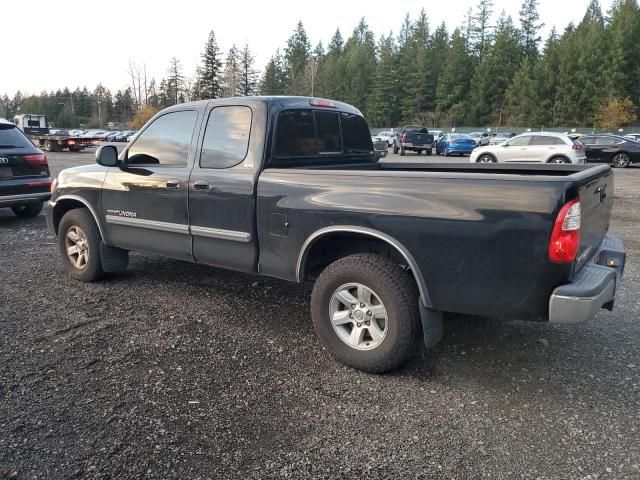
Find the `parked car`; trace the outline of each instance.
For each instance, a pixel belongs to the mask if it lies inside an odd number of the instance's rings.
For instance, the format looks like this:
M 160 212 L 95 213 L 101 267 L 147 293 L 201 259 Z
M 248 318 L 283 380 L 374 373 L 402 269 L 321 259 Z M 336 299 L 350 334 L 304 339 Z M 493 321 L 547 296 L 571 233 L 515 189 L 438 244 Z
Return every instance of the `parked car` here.
M 86 130 L 78 129 L 71 129 L 73 130 L 69 130 L 68 134 L 71 136 L 73 136 L 77 137 L 82 136 L 85 132 L 86 134 Z
M 498 145 L 480 146 L 471 152 L 470 159 L 471 163 L 519 162 L 532 163 L 562 163 L 583 164 L 586 159 L 584 146 L 578 141 L 569 139 L 568 135 L 549 132 L 541 132 L 533 133 L 529 132 L 512 138 Z
M 515 137 L 515 133 L 509 133 L 503 132 L 505 133 L 499 133 L 493 134 L 489 137 L 489 141 L 488 144 L 491 145 L 497 145 L 502 143 L 511 138 Z
M 370 372 L 386 372 L 408 361 L 422 341 L 430 348 L 443 336 L 442 311 L 557 323 L 573 323 L 591 319 L 602 306 L 611 310 L 626 260 L 622 241 L 607 234 L 614 199 L 611 166 L 541 165 L 427 165 L 419 163 L 381 163 L 372 148 L 369 129 L 359 110 L 340 102 L 302 97 L 242 97 L 174 105 L 154 116 L 119 156 L 114 145 L 103 145 L 96 153 L 97 165 L 62 170 L 47 209 L 47 225 L 56 236 L 64 268 L 73 279 L 95 281 L 108 272 L 126 269 L 129 251 L 138 251 L 298 282 L 312 282 L 311 319 L 318 335 L 333 356 L 348 365 Z
M 429 132 L 434 136 L 434 140 L 433 147 L 435 149 L 438 142 L 444 137 L 445 133 L 444 131 L 440 130 L 430 130 Z
M 86 138 L 90 138 L 96 141 L 104 141 L 110 132 L 106 130 L 94 129 L 86 131 L 83 135 L 82 133 L 81 137 Z
M 43 207 L 43 202 L 49 199 L 51 182 L 47 158 L 43 152 L 35 146 L 29 139 L 15 124 L 0 118 L 0 208 L 11 208 L 15 215 L 22 217 L 33 217 L 38 215 Z
M 109 132 L 105 139 L 110 142 L 114 142 L 116 137 L 122 133 L 119 131 L 111 131 L 113 132 Z
M 476 146 L 476 141 L 469 135 L 457 133 L 452 133 L 446 134 L 436 143 L 436 154 L 447 156 L 456 154 L 459 155 L 469 155 Z
M 489 141 L 489 134 L 486 132 L 473 132 L 468 135 L 470 136 L 476 141 L 476 145 L 488 145 Z
M 424 151 L 428 155 L 432 154 L 434 140 L 434 136 L 430 134 L 427 128 L 423 126 L 404 126 L 400 132 L 397 140 L 393 148 L 394 154 L 397 154 L 399 150 L 401 156 L 404 156 L 406 151 L 415 151 L 419 156 Z
M 376 135 L 376 136 L 382 139 L 382 140 L 386 141 L 388 147 L 392 147 L 395 141 L 396 135 L 396 133 L 392 131 L 383 131 Z
M 115 137 L 114 141 L 119 142 L 126 142 L 129 136 L 133 135 L 136 132 L 133 130 L 126 130 L 119 132 Z
M 579 141 L 585 146 L 586 158 L 586 162 L 608 163 L 618 168 L 625 168 L 634 163 L 640 162 L 640 143 L 623 137 L 612 135 L 589 135 L 581 137 Z

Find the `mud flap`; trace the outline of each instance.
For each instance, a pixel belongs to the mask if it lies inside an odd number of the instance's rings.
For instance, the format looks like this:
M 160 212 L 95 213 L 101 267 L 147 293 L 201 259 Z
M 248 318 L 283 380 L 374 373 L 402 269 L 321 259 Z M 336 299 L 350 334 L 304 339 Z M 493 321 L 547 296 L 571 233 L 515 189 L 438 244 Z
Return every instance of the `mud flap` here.
M 423 329 L 424 342 L 426 349 L 432 349 L 442 340 L 443 334 L 443 317 L 442 312 L 430 309 L 423 305 L 422 301 L 419 301 L 419 306 Z
M 129 251 L 110 246 L 101 241 L 100 246 L 100 250 L 102 267 L 105 272 L 119 272 L 125 270 L 128 265 L 129 257 Z

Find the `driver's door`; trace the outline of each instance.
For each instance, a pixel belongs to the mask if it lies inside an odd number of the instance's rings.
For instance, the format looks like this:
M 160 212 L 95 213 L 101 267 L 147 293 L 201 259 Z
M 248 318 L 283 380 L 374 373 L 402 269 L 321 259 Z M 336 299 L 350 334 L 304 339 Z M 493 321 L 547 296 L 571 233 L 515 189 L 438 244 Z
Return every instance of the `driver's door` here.
M 111 243 L 117 247 L 163 255 L 186 260 L 193 260 L 188 215 L 188 182 L 195 142 L 194 135 L 199 117 L 197 110 L 190 109 L 169 112 L 156 118 L 120 156 L 122 167 L 109 168 L 102 190 L 102 206 Z

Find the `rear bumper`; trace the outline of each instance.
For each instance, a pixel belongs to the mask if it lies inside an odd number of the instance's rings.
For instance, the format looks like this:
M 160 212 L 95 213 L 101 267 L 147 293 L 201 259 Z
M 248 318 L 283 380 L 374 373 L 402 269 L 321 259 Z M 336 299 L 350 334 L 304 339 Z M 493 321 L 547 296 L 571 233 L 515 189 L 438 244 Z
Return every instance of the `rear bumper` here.
M 611 235 L 607 235 L 590 262 L 582 267 L 573 277 L 570 283 L 556 288 L 550 298 L 549 305 L 549 322 L 557 324 L 573 324 L 591 320 L 601 308 L 612 310 L 616 292 L 623 274 L 626 258 L 626 253 L 622 241 L 618 238 Z
M 408 143 L 404 142 L 406 143 L 400 143 L 400 147 L 407 149 L 429 149 L 433 148 L 433 144 L 432 143 L 426 144 L 420 144 Z
M 22 204 L 27 203 L 34 201 L 44 201 L 48 200 L 51 196 L 51 192 L 43 192 L 41 193 L 35 193 L 15 195 L 0 196 L 0 207 L 8 207 Z

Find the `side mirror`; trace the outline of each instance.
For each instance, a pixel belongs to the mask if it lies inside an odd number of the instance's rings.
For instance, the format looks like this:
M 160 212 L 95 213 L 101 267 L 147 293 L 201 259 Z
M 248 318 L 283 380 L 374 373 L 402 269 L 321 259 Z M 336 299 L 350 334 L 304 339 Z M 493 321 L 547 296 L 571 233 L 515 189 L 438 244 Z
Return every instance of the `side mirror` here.
M 102 145 L 96 152 L 96 163 L 103 166 L 108 167 L 113 167 L 117 166 L 118 162 L 118 153 L 116 147 L 111 145 Z

